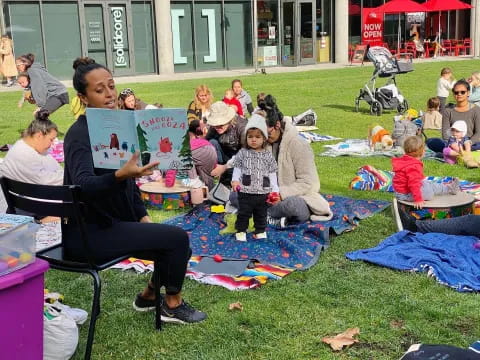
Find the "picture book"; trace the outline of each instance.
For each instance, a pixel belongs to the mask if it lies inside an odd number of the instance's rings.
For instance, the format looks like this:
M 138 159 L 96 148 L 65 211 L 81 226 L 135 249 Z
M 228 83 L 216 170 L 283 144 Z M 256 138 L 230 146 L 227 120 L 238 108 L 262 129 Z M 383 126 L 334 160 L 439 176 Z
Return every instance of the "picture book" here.
M 131 157 L 138 150 L 141 154 L 138 165 L 142 166 L 152 162 L 159 161 L 158 169 L 164 170 L 171 169 L 183 170 L 192 168 L 192 163 L 188 132 L 188 124 L 185 109 L 167 108 L 131 111 L 127 110 L 114 110 L 94 108 L 87 108 L 86 114 L 94 167 L 108 169 L 120 169 Z

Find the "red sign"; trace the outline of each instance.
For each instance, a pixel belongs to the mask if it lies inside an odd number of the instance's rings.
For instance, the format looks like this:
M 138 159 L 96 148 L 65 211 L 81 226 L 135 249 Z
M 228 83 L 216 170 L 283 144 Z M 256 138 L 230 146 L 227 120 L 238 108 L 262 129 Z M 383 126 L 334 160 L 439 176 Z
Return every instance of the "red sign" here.
M 381 46 L 383 43 L 383 13 L 376 12 L 373 8 L 363 8 L 363 12 L 362 33 L 362 44 L 366 45 L 375 46 Z

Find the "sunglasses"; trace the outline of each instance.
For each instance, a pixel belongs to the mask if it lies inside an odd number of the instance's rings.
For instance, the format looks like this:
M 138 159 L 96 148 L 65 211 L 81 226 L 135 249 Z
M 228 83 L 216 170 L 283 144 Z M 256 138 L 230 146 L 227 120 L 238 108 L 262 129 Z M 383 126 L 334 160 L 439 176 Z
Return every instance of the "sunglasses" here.
M 466 91 L 453 91 L 453 94 L 456 95 L 464 95 L 468 92 Z

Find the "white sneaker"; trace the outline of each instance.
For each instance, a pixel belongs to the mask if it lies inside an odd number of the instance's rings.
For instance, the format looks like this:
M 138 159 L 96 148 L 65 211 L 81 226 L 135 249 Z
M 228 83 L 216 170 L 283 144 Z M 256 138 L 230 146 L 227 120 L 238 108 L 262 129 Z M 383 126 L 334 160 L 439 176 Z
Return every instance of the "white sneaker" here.
M 237 232 L 235 236 L 236 236 L 236 240 L 238 241 L 245 242 L 247 241 L 246 237 L 246 233 L 244 232 Z
M 286 217 L 276 218 L 270 217 L 272 216 L 267 216 L 267 224 L 275 226 L 279 228 L 284 228 L 288 225 Z
M 254 234 L 254 238 L 257 239 L 267 239 L 267 233 L 265 232 L 260 233 Z

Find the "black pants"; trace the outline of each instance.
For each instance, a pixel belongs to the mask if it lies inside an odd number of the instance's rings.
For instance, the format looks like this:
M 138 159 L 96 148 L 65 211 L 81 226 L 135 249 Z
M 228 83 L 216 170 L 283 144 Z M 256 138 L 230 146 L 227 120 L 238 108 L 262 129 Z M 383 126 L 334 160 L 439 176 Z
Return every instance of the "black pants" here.
M 146 260 L 158 261 L 160 272 L 161 286 L 165 286 L 166 293 L 170 295 L 178 294 L 182 288 L 188 261 L 191 255 L 188 234 L 179 227 L 161 224 L 132 222 L 119 222 L 108 228 L 100 228 L 95 224 L 88 224 L 87 229 L 90 246 L 95 260 L 101 262 L 109 260 L 126 254 Z M 85 261 L 86 257 L 78 227 L 70 225 L 62 226 L 65 256 L 73 260 Z
M 68 93 L 63 93 L 63 94 L 51 96 L 47 98 L 45 106 L 43 108 L 48 110 L 51 115 L 54 112 L 59 108 L 64 105 L 69 103 L 69 97 Z
M 255 230 L 256 234 L 264 232 L 267 224 L 267 204 L 266 202 L 268 194 L 250 194 L 239 192 L 238 195 L 239 209 L 237 215 L 237 219 L 235 227 L 238 232 L 246 232 L 247 228 L 248 228 L 249 218 L 253 215 Z

